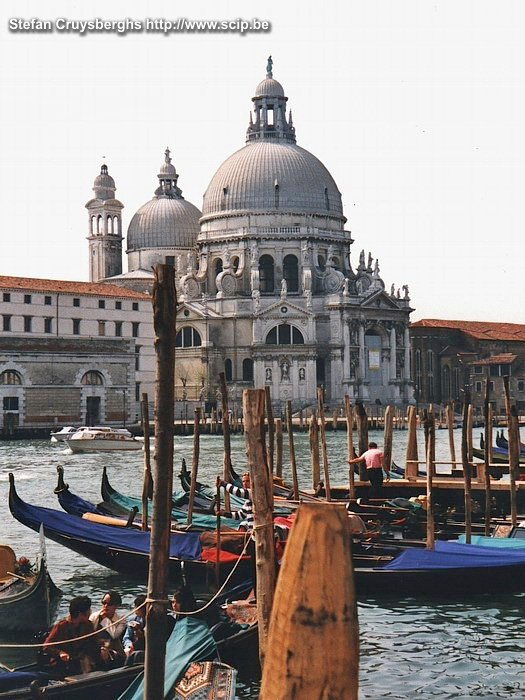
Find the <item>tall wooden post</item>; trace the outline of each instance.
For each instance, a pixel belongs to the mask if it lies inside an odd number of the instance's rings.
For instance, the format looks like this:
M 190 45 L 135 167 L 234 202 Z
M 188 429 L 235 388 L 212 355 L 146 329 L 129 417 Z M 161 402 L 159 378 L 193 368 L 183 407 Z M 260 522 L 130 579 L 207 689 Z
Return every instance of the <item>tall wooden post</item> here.
M 153 267 L 155 278 L 153 292 L 153 318 L 155 335 L 156 367 L 156 386 L 155 397 L 156 407 L 153 500 L 153 514 L 150 541 L 150 551 L 145 641 L 145 678 L 144 695 L 150 700 L 161 700 L 164 696 L 164 685 L 167 597 L 167 580 L 170 543 L 171 505 L 173 486 L 174 406 L 175 364 L 176 308 L 177 301 L 173 266 L 160 264 Z
M 192 464 L 191 481 L 188 504 L 187 523 L 189 526 L 192 522 L 192 517 L 195 495 L 198 470 L 200 447 L 200 426 L 201 410 L 198 406 L 194 412 L 193 452 L 192 459 Z M 217 509 L 219 509 L 219 504 L 216 504 Z
M 426 464 L 427 496 L 427 538 L 426 545 L 427 549 L 434 549 L 435 543 L 434 502 L 434 492 L 433 483 L 435 455 L 435 425 L 433 409 L 431 408 L 427 417 L 427 423 Z
M 454 429 L 454 416 L 453 407 L 452 403 L 448 403 L 446 407 L 446 417 L 449 443 L 451 464 L 451 468 L 454 469 L 456 460 L 453 427 Z
M 408 431 L 405 470 L 405 475 L 407 479 L 416 479 L 418 474 L 418 459 L 417 436 L 417 430 L 416 411 L 415 406 L 409 404 L 407 413 Z
M 326 500 L 331 502 L 331 489 L 329 471 L 329 467 L 327 451 L 325 423 L 324 406 L 324 387 L 320 386 L 317 388 L 318 408 L 320 423 L 320 428 L 321 448 L 322 452 L 325 486 Z
M 268 427 L 268 449 L 267 453 L 268 457 L 268 464 L 271 477 L 273 477 L 274 471 L 275 429 L 272 406 L 270 387 L 266 385 L 265 390 L 265 398 L 266 412 Z
M 348 394 L 344 396 L 345 403 L 345 409 L 347 429 L 347 455 L 349 460 L 354 458 L 353 435 L 353 411 Z M 352 463 L 349 467 L 349 499 L 356 499 L 355 480 L 355 473 L 354 466 Z
M 231 445 L 229 419 L 228 400 L 228 392 L 225 377 L 225 372 L 219 374 L 222 399 L 222 427 L 224 448 L 223 463 L 223 479 L 227 482 L 231 481 Z M 230 511 L 230 495 L 228 491 L 225 491 L 224 498 L 224 506 L 226 511 Z
M 492 442 L 493 438 L 492 433 L 492 424 L 493 420 L 492 411 L 492 406 L 490 403 L 490 391 L 489 389 L 490 383 L 487 378 L 485 385 L 484 410 L 484 457 L 485 465 L 484 476 L 485 498 L 485 536 L 489 536 L 491 528 L 491 509 L 492 505 L 491 494 L 490 469 L 489 466 L 491 462 Z
M 257 593 L 259 652 L 262 669 L 267 649 L 268 630 L 273 601 L 275 582 L 275 557 L 273 531 L 273 514 L 272 510 L 273 490 L 266 461 L 264 416 L 265 418 L 265 393 L 263 389 L 244 389 L 243 394 L 243 409 L 247 460 L 249 468 L 254 509 L 254 522 L 257 578 Z
M 510 399 L 509 376 L 504 376 L 505 404 L 506 408 L 508 435 L 509 474 L 510 480 L 510 495 L 511 521 L 513 526 L 517 526 L 517 510 L 516 487 L 516 478 L 519 468 L 519 456 L 520 452 L 519 437 L 519 431 L 517 437 L 513 427 L 513 423 Z
M 472 404 L 469 404 L 469 409 L 467 419 L 467 437 L 468 459 L 471 464 L 473 460 L 473 427 L 474 419 L 473 408 Z
M 393 424 L 393 411 L 392 406 L 388 405 L 386 408 L 384 416 L 384 443 L 383 447 L 384 455 L 384 469 L 389 473 L 391 469 L 392 461 Z
M 465 540 L 467 544 L 471 544 L 472 524 L 472 509 L 471 486 L 471 468 L 468 456 L 468 443 L 469 419 L 468 419 L 470 408 L 470 391 L 465 389 L 462 420 L 462 437 L 461 444 L 462 466 L 464 474 L 465 506 Z
M 144 441 L 144 475 L 142 495 L 142 523 L 141 528 L 144 532 L 148 530 L 148 508 L 149 500 L 152 496 L 153 482 L 152 484 L 151 463 L 150 436 L 148 393 L 142 393 L 141 408 L 142 422 Z
M 299 500 L 299 490 L 295 452 L 292 419 L 292 404 L 289 399 L 287 402 L 286 414 L 287 420 L 287 427 L 289 446 L 289 452 L 292 477 L 294 500 Z
M 283 437 L 282 418 L 275 418 L 276 440 L 276 451 L 275 472 L 277 477 L 282 479 L 283 473 Z
M 356 405 L 357 429 L 358 447 L 359 455 L 362 455 L 368 448 L 368 417 L 365 409 L 362 403 L 358 402 Z M 366 466 L 363 462 L 359 462 L 359 474 L 360 480 L 366 480 Z
M 259 700 L 296 700 L 317 699 L 358 700 L 359 635 L 351 556 L 352 540 L 346 510 L 341 504 L 303 503 L 298 510 L 296 520 L 288 541 L 277 584 L 274 607 L 271 618 L 268 651 L 263 672 Z
M 312 487 L 316 489 L 321 479 L 320 472 L 319 447 L 319 431 L 316 411 L 314 408 L 310 419 L 309 432 L 309 443 L 312 468 Z

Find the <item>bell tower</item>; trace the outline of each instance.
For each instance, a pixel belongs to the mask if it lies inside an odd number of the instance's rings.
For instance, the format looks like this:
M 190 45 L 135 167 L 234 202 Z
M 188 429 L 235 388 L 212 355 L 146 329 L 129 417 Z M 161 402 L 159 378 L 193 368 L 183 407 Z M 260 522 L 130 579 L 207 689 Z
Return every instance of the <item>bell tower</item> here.
M 88 211 L 89 271 L 89 278 L 91 282 L 96 282 L 122 273 L 122 226 L 121 213 L 124 206 L 115 196 L 116 187 L 114 179 L 109 175 L 107 165 L 103 164 L 99 175 L 95 178 L 93 189 L 95 196 L 85 206 Z

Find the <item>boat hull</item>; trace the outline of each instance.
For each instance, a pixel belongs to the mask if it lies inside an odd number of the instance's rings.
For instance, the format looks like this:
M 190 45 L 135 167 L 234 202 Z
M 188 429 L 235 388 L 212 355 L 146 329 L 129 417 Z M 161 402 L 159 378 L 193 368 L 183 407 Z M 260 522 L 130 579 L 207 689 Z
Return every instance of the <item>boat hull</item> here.
M 73 440 L 73 439 L 66 440 L 69 449 L 74 453 L 87 452 L 110 451 L 134 451 L 143 449 L 143 443 L 133 440 L 125 441 L 127 440 L 81 439 Z

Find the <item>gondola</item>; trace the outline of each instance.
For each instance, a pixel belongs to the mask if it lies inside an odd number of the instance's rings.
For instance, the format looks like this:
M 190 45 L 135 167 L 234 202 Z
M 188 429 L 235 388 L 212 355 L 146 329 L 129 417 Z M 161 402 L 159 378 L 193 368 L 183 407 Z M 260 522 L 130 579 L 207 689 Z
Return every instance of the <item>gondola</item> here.
M 39 692 L 46 698 L 64 698 L 68 700 L 113 700 L 125 692 L 125 697 L 131 697 L 134 689 L 140 681 L 145 667 L 141 664 L 104 671 L 95 671 L 58 680 L 50 679 L 46 673 L 39 672 L 36 664 L 31 664 L 11 672 L 0 673 L 0 698 L 12 700 L 28 700 L 39 696 Z M 204 643 L 192 643 L 191 634 L 203 624 L 186 619 L 182 624 L 182 635 L 188 627 L 189 648 L 179 653 L 174 660 L 169 648 L 171 640 L 168 641 L 167 664 L 167 676 L 170 672 L 176 674 L 178 668 L 188 669 L 182 679 L 176 679 L 176 684 L 170 695 L 173 700 L 197 700 L 205 696 L 210 700 L 229 699 L 234 697 L 236 671 L 224 659 L 225 640 L 214 642 L 208 630 L 201 633 L 201 638 L 205 633 L 209 639 L 204 639 Z M 36 685 L 43 689 L 38 691 Z M 1 688 L 8 686 L 3 692 Z M 34 690 L 30 689 L 33 682 Z
M 508 451 L 508 445 L 509 445 L 508 441 L 504 436 L 503 429 L 501 432 L 497 432 L 496 439 L 495 441 L 497 446 Z M 520 451 L 521 455 L 525 455 L 525 444 L 522 442 L 520 442 Z
M 26 570 L 16 573 L 16 558 L 12 549 L 6 546 L 2 546 L 2 556 L 3 570 L 0 574 L 0 628 L 4 634 L 20 634 L 34 633 L 47 629 L 54 618 L 62 592 L 53 582 L 47 570 L 44 537 L 40 533 L 40 551 L 37 561 L 33 567 L 27 564 Z
M 74 515 L 25 503 L 18 495 L 15 487 L 14 476 L 10 474 L 9 506 L 13 517 L 26 526 L 38 531 L 42 524 L 45 536 L 93 561 L 118 572 L 145 578 L 148 570 L 150 533 L 132 529 L 115 527 L 85 520 Z M 214 561 L 215 551 L 204 550 L 201 545 L 198 533 L 186 532 L 184 533 L 172 533 L 170 539 L 169 575 L 172 582 L 181 582 L 183 569 L 188 582 L 195 587 L 209 587 L 216 584 L 216 567 Z M 219 580 L 223 581 L 239 559 L 230 553 L 221 551 L 221 559 L 219 569 Z M 249 569 L 249 562 L 242 559 L 232 578 L 232 583 L 245 578 Z

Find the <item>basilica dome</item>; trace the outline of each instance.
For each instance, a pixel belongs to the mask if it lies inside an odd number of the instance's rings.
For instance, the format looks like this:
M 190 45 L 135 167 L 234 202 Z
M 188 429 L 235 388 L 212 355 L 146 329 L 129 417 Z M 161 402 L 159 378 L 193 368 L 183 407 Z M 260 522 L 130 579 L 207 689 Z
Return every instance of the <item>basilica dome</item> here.
M 190 248 L 195 245 L 199 229 L 199 220 L 201 213 L 198 208 L 183 198 L 181 190 L 177 185 L 178 175 L 169 155 L 170 151 L 166 148 L 165 159 L 158 173 L 159 185 L 153 198 L 139 209 L 132 218 L 128 228 L 127 239 L 127 252 L 148 248 Z

